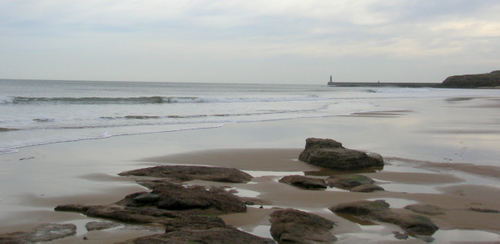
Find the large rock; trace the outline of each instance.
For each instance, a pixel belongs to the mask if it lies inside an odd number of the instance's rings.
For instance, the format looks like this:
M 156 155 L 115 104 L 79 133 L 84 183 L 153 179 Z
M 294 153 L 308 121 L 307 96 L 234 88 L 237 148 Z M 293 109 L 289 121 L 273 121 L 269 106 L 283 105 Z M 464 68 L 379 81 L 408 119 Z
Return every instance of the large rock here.
M 233 168 L 216 167 L 196 166 L 173 166 L 167 165 L 165 166 L 159 166 L 140 169 L 125 172 L 118 174 L 121 176 L 143 176 L 174 179 L 181 181 L 188 181 L 197 179 L 201 180 L 221 182 L 238 183 L 245 183 L 249 181 L 254 177 L 237 169 Z
M 46 224 L 42 224 L 38 226 L 30 232 L 15 232 L 3 234 L 0 235 L 0 243 L 29 243 L 46 242 L 74 235 L 76 234 L 76 226 L 72 224 L 54 224 L 48 223 Z
M 399 214 L 394 212 L 389 209 L 390 205 L 381 199 L 376 201 L 361 201 L 339 204 L 329 208 L 333 212 L 343 214 L 349 214 L 355 216 L 360 219 L 365 221 L 369 221 L 373 220 L 391 223 L 398 225 L 404 230 L 413 235 L 426 235 L 430 236 L 436 232 L 438 228 L 429 218 L 414 214 Z
M 286 243 L 290 242 L 297 243 L 311 243 L 332 242 L 338 240 L 330 231 L 334 227 L 334 222 L 317 215 L 293 209 L 285 209 L 273 212 L 270 216 L 271 227 L 270 232 L 274 239 L 281 243 Z
M 199 216 L 210 216 L 230 213 L 245 212 L 246 206 L 243 200 L 236 196 L 225 191 L 224 189 L 213 187 L 208 190 L 201 186 L 183 187 L 185 186 L 169 183 L 163 183 L 154 188 L 152 192 L 141 192 L 130 194 L 123 199 L 115 203 L 107 205 L 78 205 L 72 204 L 60 205 L 55 208 L 56 211 L 71 211 L 83 213 L 91 217 L 95 217 L 106 218 L 129 223 L 160 223 L 169 226 L 173 226 L 182 225 L 183 221 L 187 225 L 192 224 L 199 224 L 198 221 L 205 221 L 207 220 L 193 217 Z M 220 225 L 216 223 L 215 226 Z
M 216 244 L 221 243 L 237 243 L 260 244 L 270 244 L 275 243 L 272 239 L 264 238 L 252 235 L 248 233 L 229 227 L 225 227 L 223 228 L 216 228 L 197 230 L 183 229 L 167 232 L 168 233 L 136 238 L 125 242 L 122 244 L 138 244 L 161 243 L 212 243 Z
M 338 170 L 353 170 L 371 167 L 383 167 L 384 163 L 382 156 L 374 153 L 367 153 L 360 151 L 344 148 L 341 143 L 330 139 L 308 138 L 306 141 L 306 145 L 304 151 L 299 156 L 299 160 L 307 163 L 326 168 Z
M 302 188 L 309 189 L 326 189 L 327 185 L 323 179 L 316 178 L 312 178 L 298 175 L 294 175 L 290 176 L 286 176 L 280 179 L 279 182 Z

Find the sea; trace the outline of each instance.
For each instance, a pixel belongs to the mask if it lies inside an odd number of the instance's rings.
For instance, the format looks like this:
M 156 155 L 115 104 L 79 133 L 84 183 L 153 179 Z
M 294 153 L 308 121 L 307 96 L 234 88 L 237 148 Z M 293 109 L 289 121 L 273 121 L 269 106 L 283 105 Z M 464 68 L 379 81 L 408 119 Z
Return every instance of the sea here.
M 267 121 L 340 116 L 366 112 L 403 110 L 407 109 L 402 104 L 386 102 L 392 99 L 399 101 L 430 98 L 483 97 L 499 97 L 499 90 L 474 89 L 404 88 L 398 87 L 333 87 L 317 83 L 300 85 L 278 84 L 238 84 L 204 83 L 136 82 L 52 80 L 16 80 L 2 79 L 0 83 L 0 154 L 16 153 L 24 148 L 40 145 L 87 140 L 98 140 L 112 137 L 156 133 L 166 133 L 187 130 L 202 130 L 218 128 L 235 123 L 253 123 Z

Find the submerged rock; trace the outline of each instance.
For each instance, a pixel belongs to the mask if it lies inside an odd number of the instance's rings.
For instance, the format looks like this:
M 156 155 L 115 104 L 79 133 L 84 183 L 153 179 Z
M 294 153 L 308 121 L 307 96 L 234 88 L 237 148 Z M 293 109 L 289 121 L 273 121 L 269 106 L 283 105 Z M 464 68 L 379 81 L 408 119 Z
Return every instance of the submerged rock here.
M 338 170 L 353 170 L 371 167 L 383 167 L 384 163 L 382 156 L 375 153 L 367 153 L 360 151 L 344 148 L 341 143 L 330 139 L 308 138 L 306 141 L 306 146 L 299 156 L 299 160 L 307 163 L 326 168 Z
M 168 178 L 183 181 L 188 181 L 197 179 L 199 180 L 234 183 L 245 183 L 251 180 L 253 177 L 246 173 L 234 168 L 215 167 L 197 166 L 173 166 L 167 165 L 165 166 L 158 166 L 134 170 L 120 173 L 119 176 L 145 176 L 161 178 Z
M 237 243 L 260 244 L 270 244 L 275 243 L 272 239 L 264 238 L 252 235 L 248 233 L 229 227 L 223 228 L 215 228 L 198 230 L 184 229 L 177 230 L 168 232 L 164 234 L 160 234 L 133 239 L 122 243 L 125 244 L 135 244 L 158 243 L 230 243 Z
M 414 212 L 417 213 L 429 215 L 440 215 L 444 214 L 444 212 L 442 208 L 435 206 L 427 204 L 414 204 L 406 206 L 403 208 Z
M 308 189 L 323 189 L 327 188 L 327 185 L 323 179 L 315 178 L 311 178 L 303 176 L 298 175 L 294 175 L 292 176 L 286 176 L 280 179 L 279 182 L 282 183 L 288 184 L 294 186 L 303 188 Z
M 350 189 L 351 192 L 368 192 L 381 191 L 385 191 L 385 189 L 377 185 L 373 184 L 366 184 L 364 185 L 360 185 L 356 187 Z
M 390 205 L 381 199 L 376 201 L 361 201 L 339 204 L 329 208 L 332 212 L 352 215 L 366 221 L 375 220 L 399 225 L 402 229 L 413 235 L 433 235 L 439 228 L 428 218 L 423 216 L 412 214 L 399 214 L 394 212 L 389 209 Z
M 88 222 L 85 226 L 88 232 L 89 231 L 96 231 L 101 230 L 108 229 L 120 226 L 121 225 L 114 222 L 104 221 L 91 221 L 93 222 Z
M 270 231 L 274 239 L 281 243 L 291 242 L 302 243 L 311 243 L 332 242 L 338 240 L 330 231 L 334 227 L 334 222 L 317 215 L 293 209 L 285 209 L 273 212 L 270 216 L 271 227 Z
M 372 184 L 374 183 L 373 179 L 363 175 L 349 174 L 351 175 L 334 175 L 330 176 L 326 179 L 326 183 L 331 187 L 335 187 L 345 189 L 350 189 L 361 185 Z
M 46 223 L 38 226 L 30 232 L 15 232 L 3 234 L 0 235 L 0 243 L 27 243 L 46 242 L 74 235 L 76 234 L 76 226 L 72 224 L 58 224 Z

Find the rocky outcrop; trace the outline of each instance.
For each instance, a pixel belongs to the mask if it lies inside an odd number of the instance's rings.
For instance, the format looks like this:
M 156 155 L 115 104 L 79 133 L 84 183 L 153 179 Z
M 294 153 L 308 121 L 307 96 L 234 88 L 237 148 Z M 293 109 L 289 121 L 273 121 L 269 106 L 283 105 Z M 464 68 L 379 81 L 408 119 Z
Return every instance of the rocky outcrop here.
M 46 242 L 74 235 L 76 234 L 76 226 L 72 224 L 52 224 L 43 224 L 38 226 L 30 232 L 17 232 L 2 234 L 0 236 L 0 243 L 29 243 Z
M 415 235 L 425 235 L 429 236 L 435 233 L 439 228 L 428 218 L 423 216 L 412 214 L 399 214 L 394 212 L 389 209 L 389 204 L 382 200 L 378 200 L 376 201 L 361 201 L 339 204 L 329 208 L 332 212 L 352 215 L 362 220 L 367 221 L 375 220 L 378 221 L 386 222 L 398 225 L 404 230 L 410 234 Z
M 442 83 L 439 87 L 456 88 L 467 88 L 496 87 L 500 87 L 500 70 L 498 71 L 494 71 L 490 73 L 482 74 L 477 74 L 459 75 L 447 77 Z
M 271 244 L 276 242 L 271 239 L 258 237 L 231 227 L 226 227 L 222 228 L 215 228 L 198 230 L 194 229 L 183 229 L 171 231 L 164 234 L 161 234 L 137 238 L 127 241 L 122 244 L 135 244 L 158 243 L 230 243 L 237 243 L 260 244 Z
M 353 170 L 371 167 L 383 167 L 384 163 L 382 156 L 374 153 L 367 153 L 360 151 L 344 148 L 341 143 L 330 139 L 308 138 L 306 141 L 306 145 L 304 150 L 299 156 L 299 160 L 307 163 L 326 168 L 338 170 Z
M 297 175 L 293 175 L 291 176 L 286 176 L 280 179 L 279 182 L 302 188 L 309 189 L 326 189 L 327 185 L 323 179 L 315 178 L 311 178 L 303 176 Z
M 232 168 L 215 167 L 195 166 L 168 166 L 159 166 L 140 169 L 125 172 L 118 174 L 121 176 L 144 176 L 162 178 L 167 178 L 180 181 L 188 181 L 197 179 L 199 180 L 234 183 L 245 183 L 249 181 L 253 178 L 252 176 L 239 170 Z
M 331 221 L 320 216 L 293 209 L 285 209 L 273 212 L 270 216 L 271 227 L 270 231 L 274 239 L 281 243 L 286 243 L 290 242 L 295 243 L 311 243 L 332 242 L 338 240 L 330 231 L 334 227 L 334 222 Z
M 64 205 L 60 205 L 55 208 L 56 211 L 71 211 L 83 213 L 91 217 L 98 217 L 112 219 L 118 221 L 130 223 L 159 223 L 169 226 L 200 224 L 205 221 L 214 222 L 209 217 L 203 218 L 198 216 L 211 216 L 230 213 L 242 212 L 246 212 L 246 205 L 240 198 L 227 192 L 223 189 L 214 187 L 207 190 L 201 186 L 197 186 L 185 187 L 181 185 L 164 183 L 154 188 L 152 192 L 141 192 L 130 194 L 120 201 L 107 205 L 76 205 L 72 204 Z M 214 226 L 220 226 L 216 222 Z

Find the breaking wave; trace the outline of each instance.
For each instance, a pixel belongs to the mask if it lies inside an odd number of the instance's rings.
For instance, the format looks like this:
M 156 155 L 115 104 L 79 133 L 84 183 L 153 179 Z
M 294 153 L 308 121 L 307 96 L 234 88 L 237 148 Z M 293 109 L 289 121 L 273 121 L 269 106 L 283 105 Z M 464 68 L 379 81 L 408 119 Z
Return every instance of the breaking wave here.
M 22 97 L 18 96 L 16 97 L 2 98 L 0 104 L 13 104 L 20 105 L 27 104 L 25 105 L 38 104 L 88 104 L 92 105 L 107 104 L 158 104 L 181 103 L 228 103 L 251 102 L 275 102 L 298 101 L 306 101 L 325 100 L 321 98 L 313 96 L 303 97 L 290 97 L 282 98 L 278 97 L 258 98 L 248 98 L 250 97 L 240 98 L 202 97 L 167 97 L 159 96 L 137 97 Z

